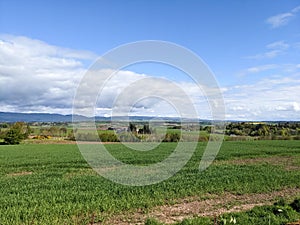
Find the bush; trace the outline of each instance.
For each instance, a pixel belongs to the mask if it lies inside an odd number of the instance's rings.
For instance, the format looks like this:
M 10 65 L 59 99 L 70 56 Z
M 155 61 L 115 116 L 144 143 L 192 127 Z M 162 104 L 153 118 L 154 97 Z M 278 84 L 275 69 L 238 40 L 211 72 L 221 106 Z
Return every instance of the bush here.
M 99 136 L 98 138 L 97 135 L 93 133 L 80 133 L 76 134 L 76 140 L 79 141 L 97 141 L 99 140 Z
M 100 132 L 99 137 L 102 142 L 119 142 L 119 140 L 116 134 L 112 133 L 101 133 Z
M 167 133 L 164 139 L 163 138 L 163 142 L 179 142 L 180 140 L 180 134 L 178 133 Z
M 207 142 L 209 139 L 209 137 L 207 136 L 199 136 L 198 141 L 201 142 Z
M 162 225 L 162 223 L 161 223 L 156 220 L 152 218 L 148 218 L 145 223 L 145 225 Z
M 28 138 L 29 135 L 31 131 L 29 126 L 22 122 L 16 122 L 15 124 L 11 126 L 11 127 L 4 135 L 3 140 L 4 138 L 4 143 L 7 144 L 11 145 L 18 144 L 23 140 L 27 138 Z
M 296 199 L 290 204 L 290 205 L 294 210 L 300 213 L 300 198 Z
M 131 132 L 122 132 L 124 133 L 120 133 L 119 136 L 119 141 L 124 142 L 140 142 L 140 136 L 138 136 L 134 134 Z
M 21 142 L 22 138 L 19 132 L 17 131 L 19 130 L 14 129 L 10 129 L 6 134 L 4 137 L 4 143 L 9 145 L 13 145 L 18 144 Z

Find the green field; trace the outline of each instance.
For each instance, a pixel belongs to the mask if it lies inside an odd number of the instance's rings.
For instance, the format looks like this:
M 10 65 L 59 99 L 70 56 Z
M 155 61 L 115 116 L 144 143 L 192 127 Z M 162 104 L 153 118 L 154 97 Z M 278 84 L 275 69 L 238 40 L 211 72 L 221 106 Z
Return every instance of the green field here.
M 224 142 L 215 162 L 205 171 L 201 173 L 198 170 L 199 162 L 204 150 L 206 143 L 200 143 L 193 157 L 183 169 L 173 177 L 163 182 L 154 185 L 138 187 L 133 187 L 116 184 L 97 175 L 88 165 L 81 155 L 76 145 L 70 144 L 25 144 L 14 146 L 0 146 L 0 225 L 25 224 L 90 224 L 100 222 L 108 223 L 115 216 L 139 210 L 145 214 L 155 206 L 166 205 L 172 205 L 180 199 L 190 197 L 188 196 L 203 198 L 209 194 L 221 195 L 225 193 L 230 193 L 238 196 L 251 193 L 268 193 L 288 188 L 300 189 L 300 141 L 244 141 L 242 142 Z M 124 162 L 139 165 L 145 165 L 157 162 L 167 157 L 174 149 L 177 143 L 162 143 L 157 149 L 144 152 L 127 150 L 122 144 L 112 144 L 106 146 L 113 155 Z M 185 224 L 210 224 L 202 221 L 210 219 L 193 219 Z M 148 224 L 153 223 L 149 219 Z

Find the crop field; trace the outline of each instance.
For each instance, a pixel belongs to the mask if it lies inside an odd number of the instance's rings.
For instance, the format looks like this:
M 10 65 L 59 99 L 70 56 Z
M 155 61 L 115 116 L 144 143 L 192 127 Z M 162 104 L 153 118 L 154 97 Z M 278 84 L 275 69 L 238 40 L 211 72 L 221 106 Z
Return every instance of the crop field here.
M 198 169 L 200 160 L 206 145 L 205 141 L 200 143 L 190 161 L 174 176 L 160 183 L 146 186 L 134 187 L 114 183 L 100 176 L 90 168 L 75 144 L 28 144 L 0 146 L 0 225 L 26 224 L 65 225 L 108 224 L 225 224 L 230 224 L 230 220 L 236 220 L 236 224 L 285 224 L 289 219 L 300 220 L 300 212 L 286 210 L 287 216 L 280 214 L 281 221 L 273 214 L 264 214 L 260 212 L 274 212 L 273 206 L 262 206 L 272 204 L 277 201 L 281 202 L 282 210 L 289 208 L 289 203 L 300 196 L 300 141 L 280 140 L 256 141 L 224 142 L 215 162 L 206 170 L 200 173 Z M 135 151 L 127 149 L 122 144 L 116 143 L 105 146 L 115 157 L 124 162 L 137 165 L 146 165 L 158 162 L 167 157 L 174 149 L 178 143 L 161 143 L 156 149 L 149 151 Z M 262 220 L 254 220 L 252 215 L 256 215 Z M 254 206 L 258 207 L 249 212 Z M 239 213 L 246 210 L 248 213 Z M 248 219 L 253 222 L 244 222 Z M 283 204 L 283 200 L 288 202 Z

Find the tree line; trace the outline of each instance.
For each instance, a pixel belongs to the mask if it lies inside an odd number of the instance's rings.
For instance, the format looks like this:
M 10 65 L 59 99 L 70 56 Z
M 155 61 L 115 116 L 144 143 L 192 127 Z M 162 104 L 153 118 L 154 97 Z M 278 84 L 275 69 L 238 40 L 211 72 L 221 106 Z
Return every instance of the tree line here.
M 239 136 L 262 137 L 268 137 L 276 139 L 277 138 L 281 138 L 296 137 L 300 136 L 300 122 L 288 122 L 266 123 L 244 122 L 232 122 L 227 125 L 226 128 L 225 134 L 231 136 L 236 135 L 234 136 Z
M 83 141 L 96 141 L 100 139 L 103 142 L 129 142 L 152 141 L 160 140 L 160 135 L 156 136 L 156 131 L 149 126 L 149 123 L 139 124 L 139 126 L 133 123 L 129 123 L 127 131 L 118 134 L 113 131 L 98 131 L 98 133 L 77 133 L 77 130 L 69 129 L 69 130 L 64 126 L 59 126 L 56 124 L 44 126 L 40 127 L 35 133 L 39 133 L 33 137 L 36 138 L 59 137 L 66 139 L 76 141 L 74 140 Z M 231 122 L 226 125 L 225 134 L 226 136 L 225 140 L 271 139 L 284 139 L 289 140 L 291 139 L 300 140 L 300 122 L 274 122 L 270 123 L 264 122 Z M 8 124 L 4 123 L 0 124 L 0 144 L 18 144 L 23 140 L 27 139 L 33 131 L 29 123 L 17 122 L 13 124 Z M 161 141 L 166 142 L 176 142 L 181 141 L 181 133 L 173 130 L 181 130 L 182 126 L 174 126 L 170 128 Z M 200 136 L 199 137 L 198 141 L 207 141 L 210 133 L 214 132 L 215 127 L 208 125 L 200 125 L 200 132 L 204 132 L 208 135 Z

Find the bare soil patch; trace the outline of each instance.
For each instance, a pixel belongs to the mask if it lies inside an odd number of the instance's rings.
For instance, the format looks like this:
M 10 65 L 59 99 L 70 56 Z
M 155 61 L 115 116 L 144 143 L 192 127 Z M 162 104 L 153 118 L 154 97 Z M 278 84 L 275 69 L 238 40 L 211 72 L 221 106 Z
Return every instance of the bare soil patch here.
M 91 168 L 83 168 L 85 169 L 81 169 L 69 172 L 65 174 L 64 175 L 64 179 L 68 179 L 67 180 L 71 179 L 75 177 L 86 175 L 94 175 L 97 173 Z
M 20 171 L 22 172 L 12 173 L 7 174 L 7 176 L 13 177 L 16 176 L 21 176 L 30 175 L 34 173 L 30 171 Z
M 37 139 L 28 139 L 24 141 L 23 142 L 23 143 L 36 144 L 75 144 L 73 145 L 80 144 L 119 144 L 122 142 L 108 142 L 90 141 L 78 141 L 78 142 L 70 140 L 52 139 L 45 139 L 41 140 Z
M 293 198 L 300 195 L 300 188 L 290 188 L 278 191 L 267 193 L 237 195 L 230 193 L 225 193 L 221 195 L 214 195 L 208 194 L 202 197 L 198 196 L 179 199 L 175 204 L 159 206 L 154 208 L 148 212 L 144 212 L 143 210 L 138 210 L 135 212 L 121 214 L 113 216 L 102 224 L 116 224 L 120 225 L 143 224 L 147 218 L 154 218 L 164 223 L 169 224 L 175 223 L 181 221 L 186 218 L 199 217 L 204 216 L 215 217 L 225 213 L 244 211 L 249 210 L 256 206 L 266 205 L 270 205 L 272 204 L 281 197 L 288 199 Z
M 300 219 L 299 221 L 290 223 L 285 224 L 287 225 L 300 225 Z
M 273 165 L 277 165 L 282 166 L 287 170 L 300 170 L 300 166 L 298 162 L 295 160 L 297 160 L 296 156 L 271 156 L 273 157 L 254 158 L 237 159 L 233 160 L 217 161 L 216 161 L 213 163 L 220 164 L 230 164 L 241 165 L 258 164 L 267 163 Z
M 26 139 L 28 140 L 24 140 L 23 143 L 28 144 L 76 144 L 76 141 L 67 140 L 55 139 L 41 139 L 43 140 L 35 139 Z

